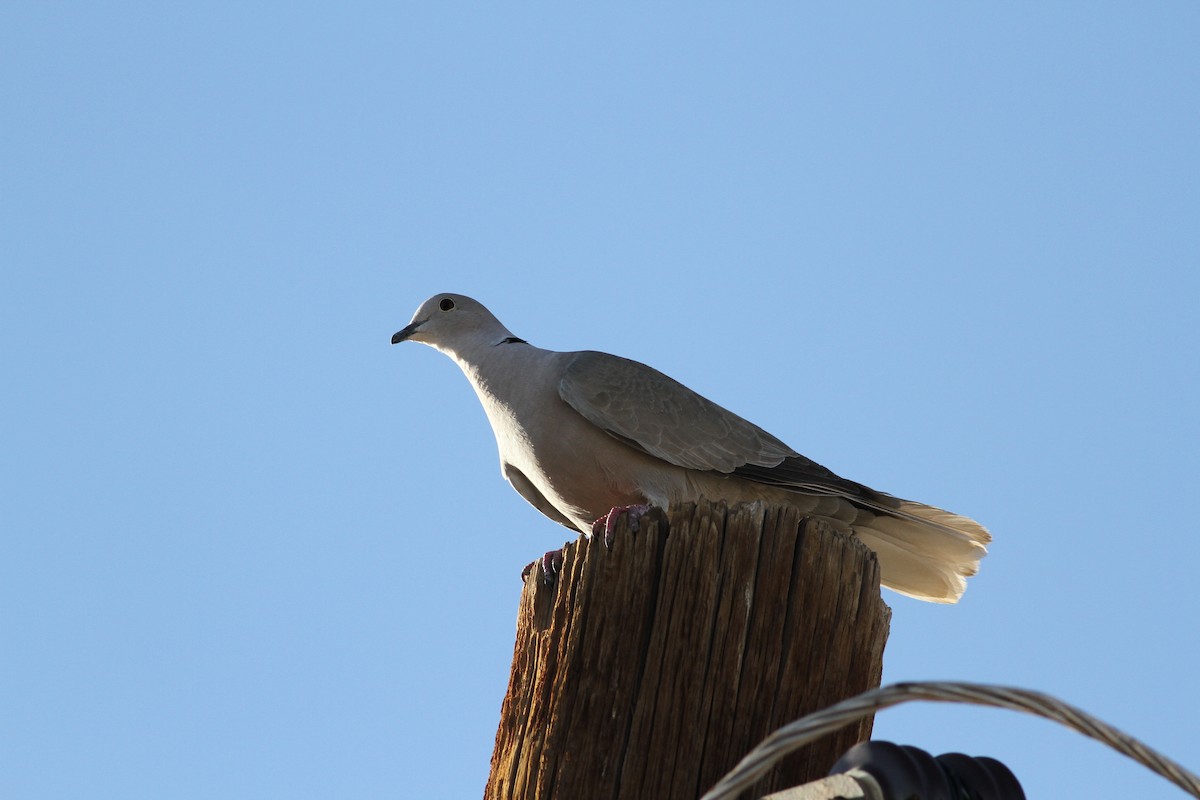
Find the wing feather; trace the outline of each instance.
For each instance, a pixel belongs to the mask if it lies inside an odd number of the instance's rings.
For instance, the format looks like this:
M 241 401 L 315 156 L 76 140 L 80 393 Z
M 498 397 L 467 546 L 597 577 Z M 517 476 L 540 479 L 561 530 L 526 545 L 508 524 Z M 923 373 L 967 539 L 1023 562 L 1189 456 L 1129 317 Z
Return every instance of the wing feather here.
M 611 434 L 662 460 L 688 469 L 711 470 L 728 474 L 745 465 L 771 467 L 797 454 L 781 441 L 748 421 L 712 402 L 667 376 L 639 362 L 593 351 L 575 353 L 565 368 L 558 387 L 560 397 L 589 421 Z
M 982 549 L 990 539 L 987 530 L 973 520 L 930 506 L 904 500 L 841 477 L 816 462 L 797 453 L 771 434 L 652 368 L 635 361 L 593 351 L 573 353 L 559 382 L 559 396 L 586 419 L 620 440 L 655 457 L 684 468 L 713 471 L 812 496 L 844 498 L 855 507 L 942 531 L 971 550 Z

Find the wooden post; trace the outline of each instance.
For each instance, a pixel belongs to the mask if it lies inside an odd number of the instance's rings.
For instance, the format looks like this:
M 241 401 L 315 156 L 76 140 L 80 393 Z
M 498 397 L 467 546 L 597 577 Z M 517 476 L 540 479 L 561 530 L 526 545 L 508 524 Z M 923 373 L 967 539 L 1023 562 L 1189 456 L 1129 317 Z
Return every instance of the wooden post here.
M 668 519 L 658 509 L 643 518 L 636 534 L 621 519 L 610 550 L 594 538 L 567 544 L 557 585 L 544 586 L 540 568 L 530 572 L 521 597 L 510 683 L 502 707 L 485 800 L 669 800 L 698 798 L 758 742 L 787 722 L 879 685 L 890 611 L 879 595 L 878 565 L 873 554 L 856 539 L 838 534 L 788 508 L 701 503 L 672 510 Z M 774 770 L 747 798 L 821 778 L 846 749 L 871 734 L 869 718 L 802 749 Z

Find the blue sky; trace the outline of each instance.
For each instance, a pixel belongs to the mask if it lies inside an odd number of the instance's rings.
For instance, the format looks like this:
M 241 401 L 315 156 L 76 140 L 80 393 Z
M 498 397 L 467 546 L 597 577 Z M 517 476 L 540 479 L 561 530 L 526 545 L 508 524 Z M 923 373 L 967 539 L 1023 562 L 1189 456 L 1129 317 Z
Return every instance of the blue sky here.
M 958 679 L 1033 687 L 1078 704 L 1199 771 L 1196 602 L 1200 267 L 1200 11 L 1194 3 L 849 6 L 353 4 L 90 4 L 11 2 L 0 11 L 1 365 L 0 478 L 0 796 L 16 798 L 476 797 L 482 789 L 509 665 L 521 566 L 565 537 L 502 482 L 487 421 L 454 364 L 428 348 L 387 344 L 427 295 L 452 290 L 481 299 L 517 334 L 545 348 L 605 350 L 653 364 L 851 479 L 979 518 L 996 543 L 960 606 L 939 608 L 885 593 L 894 613 L 884 680 Z M 1010 765 L 1032 796 L 1179 798 L 1179 790 L 1100 746 L 1050 723 L 995 710 L 908 705 L 879 715 L 875 735 L 932 750 L 992 755 Z

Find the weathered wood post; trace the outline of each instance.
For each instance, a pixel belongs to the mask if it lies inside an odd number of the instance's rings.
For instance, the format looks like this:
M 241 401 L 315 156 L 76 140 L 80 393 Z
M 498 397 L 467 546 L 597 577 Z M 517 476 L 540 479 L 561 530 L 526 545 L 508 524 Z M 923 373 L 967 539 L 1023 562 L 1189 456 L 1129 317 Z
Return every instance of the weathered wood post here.
M 879 685 L 890 612 L 880 597 L 877 561 L 864 545 L 786 509 L 753 504 L 730 507 L 705 503 L 673 510 L 668 518 L 654 510 L 634 534 L 620 521 L 610 550 L 594 538 L 569 544 L 556 586 L 544 586 L 538 569 L 529 575 L 521 598 L 510 682 L 503 706 L 484 800 L 684 800 L 695 800 L 765 736 L 795 718 Z M 848 746 L 870 736 L 871 719 L 800 750 L 763 781 L 751 797 L 821 777 Z

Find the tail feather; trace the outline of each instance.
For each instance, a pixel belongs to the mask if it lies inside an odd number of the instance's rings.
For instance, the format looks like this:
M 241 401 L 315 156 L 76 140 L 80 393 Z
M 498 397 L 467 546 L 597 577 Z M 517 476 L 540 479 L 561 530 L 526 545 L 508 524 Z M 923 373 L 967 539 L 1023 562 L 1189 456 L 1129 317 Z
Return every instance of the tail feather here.
M 974 575 L 991 539 L 987 529 L 973 520 L 933 507 L 910 501 L 901 501 L 900 508 L 882 513 L 866 512 L 851 525 L 856 535 L 875 551 L 879 560 L 882 584 L 902 594 L 933 602 L 948 603 L 958 602 L 965 590 L 967 577 Z
M 976 521 L 930 506 L 898 498 L 843 478 L 797 453 L 769 466 L 748 463 L 733 470 L 731 475 L 758 485 L 756 489 L 746 492 L 744 497 L 781 497 L 775 491 L 782 491 L 784 498 L 804 497 L 804 511 L 830 520 L 836 528 L 850 529 L 878 554 L 882 584 L 900 593 L 933 602 L 955 603 L 965 590 L 965 578 L 974 574 L 992 536 Z
M 901 545 L 868 529 L 855 529 L 856 536 L 876 554 L 879 561 L 882 585 L 904 595 L 920 600 L 938 603 L 954 603 L 960 599 L 966 588 L 966 578 L 955 570 L 915 554 Z

